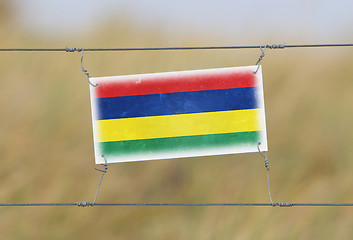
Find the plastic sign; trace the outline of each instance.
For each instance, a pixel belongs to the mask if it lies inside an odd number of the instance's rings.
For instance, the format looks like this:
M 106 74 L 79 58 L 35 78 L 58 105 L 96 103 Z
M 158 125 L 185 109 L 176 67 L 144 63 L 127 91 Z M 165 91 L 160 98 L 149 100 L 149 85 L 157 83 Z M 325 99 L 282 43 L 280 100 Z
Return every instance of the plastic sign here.
M 201 70 L 108 77 L 90 78 L 91 82 L 99 86 L 90 86 L 95 155 L 96 164 L 104 163 L 103 153 L 109 163 L 189 157 L 256 152 L 258 142 L 261 142 L 261 150 L 267 151 L 267 143 L 262 78 L 261 67 L 255 75 L 256 66 Z

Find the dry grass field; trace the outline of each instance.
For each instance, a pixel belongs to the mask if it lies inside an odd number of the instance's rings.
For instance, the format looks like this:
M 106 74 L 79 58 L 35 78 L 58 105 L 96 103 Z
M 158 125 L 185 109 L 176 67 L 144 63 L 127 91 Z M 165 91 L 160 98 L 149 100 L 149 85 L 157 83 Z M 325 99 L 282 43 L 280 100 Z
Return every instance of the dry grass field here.
M 1 164 L 0 169 L 0 203 L 7 203 L 92 201 L 101 174 L 94 169 L 93 144 L 90 110 L 89 86 L 81 70 L 79 53 L 15 53 L 0 52 L 0 133 Z M 353 153 L 351 149 L 353 142 L 353 70 L 352 66 L 353 50 L 349 48 L 323 48 L 319 49 L 300 49 L 268 50 L 263 61 L 263 72 L 272 194 L 275 202 L 327 202 L 336 203 L 353 202 Z M 87 207 L 0 207 L 0 239 L 233 239 L 351 239 L 353 232 L 352 208 L 339 207 L 298 207 L 292 208 L 250 207 Z M 258 153 L 249 154 L 115 164 L 110 165 L 96 202 L 268 202 L 266 176 L 263 159 Z M 221 51 L 129 52 L 86 52 L 84 64 L 92 76 L 105 76 L 254 65 L 261 50 L 227 50 Z M 108 25 L 97 32 L 89 32 L 71 41 L 34 35 L 14 27 L 1 18 L 0 30 L 2 47 L 131 47 L 219 45 L 215 37 L 189 35 L 170 41 L 157 29 L 141 31 L 128 21 L 115 25 Z

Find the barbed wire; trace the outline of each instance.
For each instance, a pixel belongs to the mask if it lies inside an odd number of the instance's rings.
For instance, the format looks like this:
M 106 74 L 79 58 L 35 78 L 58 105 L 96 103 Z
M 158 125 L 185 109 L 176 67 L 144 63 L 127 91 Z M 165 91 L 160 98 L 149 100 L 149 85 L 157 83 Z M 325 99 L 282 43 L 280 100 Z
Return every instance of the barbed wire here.
M 65 52 L 98 51 L 161 51 L 184 50 L 210 50 L 243 49 L 257 49 L 261 48 L 272 49 L 298 48 L 307 48 L 330 47 L 353 47 L 353 43 L 330 43 L 328 44 L 278 44 L 262 45 L 224 46 L 206 46 L 184 47 L 147 47 L 125 48 L 72 48 L 68 47 L 64 48 L 0 48 L 0 51 L 5 52 L 11 52 L 15 51 L 20 52 Z

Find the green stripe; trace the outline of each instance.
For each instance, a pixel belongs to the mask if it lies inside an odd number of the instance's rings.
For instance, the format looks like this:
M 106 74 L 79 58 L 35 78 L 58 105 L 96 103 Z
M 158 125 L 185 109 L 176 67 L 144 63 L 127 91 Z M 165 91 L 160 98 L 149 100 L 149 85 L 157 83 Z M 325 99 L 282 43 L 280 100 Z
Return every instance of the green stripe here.
M 118 156 L 135 154 L 160 152 L 171 151 L 178 151 L 209 148 L 228 147 L 233 145 L 238 146 L 242 144 L 246 145 L 251 144 L 256 144 L 260 137 L 260 131 L 255 131 L 253 132 L 243 132 L 233 133 L 217 134 L 193 136 L 179 137 L 163 138 L 139 140 L 108 142 L 98 142 L 101 153 L 107 156 Z

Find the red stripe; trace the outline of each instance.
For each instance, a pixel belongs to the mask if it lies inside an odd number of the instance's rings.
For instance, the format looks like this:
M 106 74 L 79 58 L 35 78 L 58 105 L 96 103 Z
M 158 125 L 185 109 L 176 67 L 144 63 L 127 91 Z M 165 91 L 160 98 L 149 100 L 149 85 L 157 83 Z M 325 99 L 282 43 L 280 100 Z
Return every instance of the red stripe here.
M 126 76 L 106 79 L 102 78 L 101 79 L 97 78 L 98 87 L 94 88 L 96 98 L 118 97 L 125 96 L 155 94 L 179 92 L 183 92 L 209 90 L 250 87 L 254 87 L 257 85 L 255 76 L 251 70 L 242 71 L 236 70 L 223 70 L 209 71 L 195 71 L 175 73 L 159 74 L 153 74 Z

